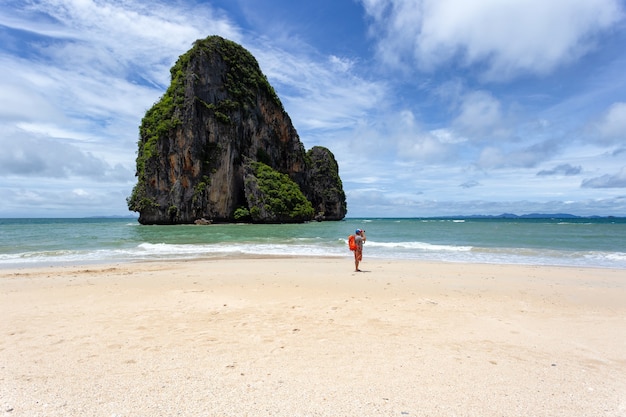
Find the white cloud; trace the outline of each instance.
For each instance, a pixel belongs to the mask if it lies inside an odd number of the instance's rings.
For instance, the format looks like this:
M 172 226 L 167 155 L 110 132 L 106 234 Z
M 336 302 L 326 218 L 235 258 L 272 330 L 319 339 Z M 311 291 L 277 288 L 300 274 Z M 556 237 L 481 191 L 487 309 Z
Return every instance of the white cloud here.
M 624 16 L 620 0 L 528 0 L 521 2 L 505 2 L 498 0 L 478 0 L 469 2 L 464 0 L 361 0 L 368 16 L 372 19 L 372 38 L 379 39 L 378 52 L 384 62 L 393 66 L 417 66 L 423 70 L 432 71 L 445 63 L 456 62 L 461 66 L 479 65 L 484 68 L 483 74 L 490 79 L 506 79 L 519 74 L 546 74 L 586 53 L 593 45 L 594 37 L 597 33 L 608 29 Z
M 457 144 L 462 143 L 467 141 L 467 139 L 463 137 L 457 135 L 450 129 L 441 128 L 443 129 L 435 129 L 430 131 L 430 135 L 431 134 L 438 139 L 441 143 L 446 144 Z
M 12 65 L 0 57 L 0 91 L 2 91 L 2 100 L 0 100 L 0 120 L 4 121 L 17 120 L 32 120 L 36 119 L 53 121 L 63 117 L 62 112 L 51 103 L 45 96 L 46 94 L 31 84 L 23 81 L 12 75 L 19 68 L 11 68 Z
M 552 139 L 523 147 L 507 150 L 493 146 L 486 146 L 482 151 L 478 162 L 478 166 L 483 169 L 495 169 L 509 167 L 528 168 L 532 168 L 541 162 L 546 160 L 553 156 L 559 151 L 560 144 Z
M 134 176 L 131 170 L 119 164 L 112 166 L 101 157 L 83 149 L 65 138 L 36 135 L 28 132 L 20 131 L 10 132 L 4 129 L 0 133 L 0 145 L 4 151 L 0 155 L 0 177 L 12 177 L 16 176 L 54 178 L 73 178 L 80 177 L 98 180 L 98 181 L 129 182 Z
M 277 48 L 266 42 L 250 46 L 251 52 L 258 60 L 262 70 L 276 90 L 292 120 L 297 120 L 296 128 L 301 134 L 309 130 L 321 131 L 335 129 L 355 128 L 373 109 L 384 107 L 386 87 L 384 82 L 367 80 L 353 73 L 354 64 L 350 59 L 331 56 L 321 61 L 316 61 L 310 57 L 297 52 L 292 52 Z
M 339 71 L 343 72 L 347 72 L 351 70 L 354 66 L 354 62 L 352 60 L 345 58 L 339 57 L 334 55 L 330 55 L 329 60 L 330 64 Z
M 398 151 L 397 149 L 398 157 L 402 160 L 410 160 L 416 163 L 435 164 L 449 158 L 450 154 L 454 152 L 455 148 L 439 140 L 435 135 L 428 133 L 417 134 L 412 136 L 408 135 L 401 138 L 397 143 Z
M 609 175 L 607 174 L 602 176 L 584 180 L 581 185 L 582 188 L 626 188 L 626 166 L 624 166 L 619 172 L 613 175 Z
M 39 48 L 40 53 L 66 68 L 87 69 L 91 68 L 103 73 L 128 74 L 133 70 L 141 69 L 145 72 L 141 75 L 149 81 L 158 81 L 167 85 L 169 68 L 180 52 L 189 48 L 194 40 L 205 37 L 211 33 L 218 33 L 235 40 L 241 36 L 226 18 L 216 13 L 209 7 L 191 7 L 189 13 L 181 14 L 177 6 L 157 1 L 147 3 L 142 1 L 108 2 L 98 2 L 90 0 L 42 0 L 31 3 L 22 9 L 22 19 L 14 24 L 22 29 L 61 41 L 50 45 L 42 44 Z M 49 18 L 40 26 L 42 15 Z
M 484 91 L 476 91 L 466 94 L 462 99 L 459 114 L 453 123 L 463 132 L 479 138 L 484 135 L 488 135 L 491 137 L 501 128 L 502 122 L 502 112 L 500 102 L 490 94 Z
M 74 189 L 72 193 L 80 197 L 87 196 L 90 194 L 86 191 L 82 189 Z
M 342 166 L 342 171 L 350 175 L 359 175 L 359 169 L 354 167 L 353 161 L 357 158 L 362 159 L 368 170 L 374 170 L 385 177 L 397 180 L 404 177 L 407 171 L 406 167 L 431 167 L 453 159 L 457 156 L 458 144 L 466 140 L 455 136 L 453 131 L 445 129 L 426 130 L 412 111 L 407 109 L 396 111 L 385 108 L 372 110 L 371 117 L 364 118 L 359 122 L 358 126 L 339 142 L 331 142 L 332 148 L 340 150 L 339 159 L 343 157 L 343 152 L 347 152 L 346 159 L 347 163 Z M 345 148 L 341 147 L 342 142 L 350 145 Z
M 606 143 L 618 143 L 626 146 L 626 102 L 619 102 L 613 104 L 606 113 L 600 122 L 597 127 L 600 137 L 599 135 L 598 141 Z
M 12 217 L 24 217 L 25 215 L 35 217 L 77 217 L 108 214 L 128 214 L 125 198 L 130 194 L 130 187 L 113 187 L 109 184 L 102 189 L 96 184 L 85 182 L 82 188 L 68 189 L 64 183 L 54 180 L 39 180 L 34 184 L 28 184 L 28 188 L 16 185 L 9 189 L 0 188 L 0 198 L 3 202 L 2 215 Z

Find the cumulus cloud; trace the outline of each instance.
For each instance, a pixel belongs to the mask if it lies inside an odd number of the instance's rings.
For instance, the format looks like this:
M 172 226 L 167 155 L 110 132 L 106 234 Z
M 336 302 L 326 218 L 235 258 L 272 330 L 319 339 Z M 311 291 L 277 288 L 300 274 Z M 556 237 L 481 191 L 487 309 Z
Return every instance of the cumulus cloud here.
M 31 66 L 25 63 L 21 65 L 17 66 L 5 58 L 0 56 L 0 91 L 2 91 L 2 100 L 0 100 L 0 121 L 6 123 L 13 120 L 30 121 L 36 119 L 46 121 L 52 121 L 61 119 L 64 117 L 61 111 L 48 99 L 47 95 L 40 86 L 25 77 L 24 69 L 26 70 Z
M 484 75 L 491 79 L 505 79 L 518 74 L 543 74 L 548 73 L 563 64 L 576 59 L 593 47 L 594 36 L 599 32 L 607 30 L 623 17 L 622 5 L 619 0 L 529 0 L 521 2 L 504 2 L 496 0 L 481 0 L 469 2 L 462 0 L 361 0 L 372 25 L 371 30 L 373 38 L 378 39 L 378 53 L 384 62 L 392 66 L 417 66 L 423 70 L 431 71 L 445 63 L 456 62 L 461 66 L 479 66 L 484 68 Z
M 72 144 L 59 139 L 39 138 L 17 133 L 7 137 L 5 132 L 0 140 L 3 150 L 0 154 L 0 176 L 6 177 L 13 176 L 57 178 L 82 177 L 99 180 L 126 181 L 133 179 L 133 173 L 122 165 L 118 164 L 112 166 L 100 157 L 91 153 L 87 152 Z
M 531 168 L 555 155 L 561 146 L 556 140 L 546 140 L 518 149 L 504 149 L 493 146 L 488 146 L 483 149 L 478 160 L 478 167 L 485 169 L 489 169 L 510 167 Z
M 607 174 L 602 176 L 584 180 L 581 185 L 582 188 L 626 188 L 626 165 L 618 173 L 611 175 Z
M 483 91 L 474 91 L 463 95 L 460 105 L 459 114 L 454 121 L 454 125 L 461 131 L 471 136 L 480 138 L 484 135 L 488 135 L 491 137 L 502 129 L 502 114 L 501 103 L 494 96 L 487 92 Z
M 426 164 L 437 164 L 455 157 L 458 144 L 465 140 L 456 136 L 451 130 L 445 129 L 426 130 L 411 110 L 402 110 L 395 113 L 386 114 L 384 119 L 380 119 L 375 125 L 367 125 L 363 127 L 363 135 L 359 135 L 359 141 L 371 149 L 375 148 L 379 155 L 388 154 L 399 161 Z M 371 138 L 384 138 L 381 142 Z
M 626 144 L 626 102 L 617 102 L 612 105 L 604 115 L 600 122 L 598 123 L 597 128 L 599 134 L 598 141 L 605 143 L 615 143 Z
M 539 171 L 536 175 L 539 176 L 551 176 L 558 175 L 567 176 L 571 176 L 579 174 L 582 170 L 582 166 L 573 166 L 569 164 L 562 164 L 557 166 L 552 169 Z
M 409 159 L 416 161 L 431 163 L 436 163 L 446 159 L 454 149 L 454 148 L 444 143 L 431 133 L 425 132 L 426 133 L 417 134 L 413 136 L 405 135 L 397 142 L 398 152 L 398 156 L 404 160 Z

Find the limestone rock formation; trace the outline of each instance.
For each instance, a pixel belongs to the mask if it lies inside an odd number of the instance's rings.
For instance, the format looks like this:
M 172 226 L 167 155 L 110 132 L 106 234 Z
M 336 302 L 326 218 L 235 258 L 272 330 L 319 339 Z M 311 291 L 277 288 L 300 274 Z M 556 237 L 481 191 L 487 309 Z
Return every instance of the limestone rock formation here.
M 307 197 L 313 204 L 317 220 L 342 220 L 346 213 L 346 209 L 345 194 L 342 187 L 342 183 L 338 173 L 339 169 L 333 154 L 327 148 L 316 146 L 307 152 L 307 182 L 306 191 Z
M 200 219 L 210 222 L 227 222 L 239 220 L 251 220 L 257 222 L 299 222 L 314 219 L 341 220 L 348 211 L 335 157 L 327 148 L 317 147 L 306 153 L 297 133 L 274 90 L 261 71 L 255 58 L 240 45 L 217 36 L 210 37 L 196 41 L 192 49 L 180 57 L 171 70 L 171 84 L 165 94 L 146 114 L 140 127 L 137 161 L 137 183 L 128 201 L 129 210 L 140 212 L 139 222 L 143 224 L 169 224 L 192 223 Z M 314 210 L 292 215 L 261 214 L 258 205 L 267 189 L 247 193 L 243 177 L 250 174 L 249 166 L 257 161 L 295 182 Z

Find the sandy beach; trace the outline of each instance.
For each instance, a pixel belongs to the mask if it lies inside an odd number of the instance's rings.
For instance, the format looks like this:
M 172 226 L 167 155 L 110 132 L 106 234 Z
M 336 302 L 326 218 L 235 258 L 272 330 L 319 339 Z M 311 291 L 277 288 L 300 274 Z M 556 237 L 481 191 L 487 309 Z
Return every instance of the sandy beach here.
M 351 258 L 250 258 L 0 270 L 0 413 L 6 416 L 566 416 L 626 416 L 626 274 L 625 270 L 373 260 L 365 258 L 361 273 L 354 273 Z

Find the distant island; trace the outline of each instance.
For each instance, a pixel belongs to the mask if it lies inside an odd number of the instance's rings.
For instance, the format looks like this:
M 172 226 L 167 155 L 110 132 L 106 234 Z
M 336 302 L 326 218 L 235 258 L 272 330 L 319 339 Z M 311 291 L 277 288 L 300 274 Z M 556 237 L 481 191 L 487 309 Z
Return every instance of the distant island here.
M 429 217 L 431 218 L 454 219 L 462 218 L 463 219 L 590 219 L 613 218 L 622 218 L 618 216 L 601 216 L 597 215 L 585 216 L 581 216 L 564 213 L 534 213 L 519 215 L 508 213 L 503 213 L 498 215 L 466 215 Z
M 564 213 L 533 213 L 520 215 L 509 213 L 503 213 L 498 215 L 485 215 L 481 214 L 467 215 L 461 215 L 423 216 L 418 216 L 410 217 L 406 216 L 398 217 L 375 216 L 349 217 L 345 220 L 364 219 L 418 219 L 449 220 L 484 219 L 569 219 L 626 219 L 626 216 L 617 216 L 613 215 L 603 216 L 597 215 L 581 216 Z

